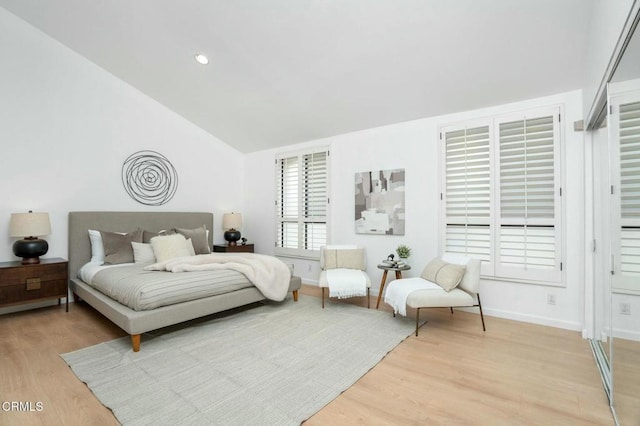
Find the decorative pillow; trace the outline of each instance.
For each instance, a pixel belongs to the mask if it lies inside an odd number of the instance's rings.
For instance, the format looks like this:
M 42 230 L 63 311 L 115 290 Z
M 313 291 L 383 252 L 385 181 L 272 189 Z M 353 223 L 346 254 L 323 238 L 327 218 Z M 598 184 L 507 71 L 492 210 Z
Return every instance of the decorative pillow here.
M 340 268 L 364 270 L 365 269 L 364 258 L 364 248 L 344 249 L 328 249 L 324 248 L 324 269 L 326 270 Z
M 112 232 L 100 231 L 102 239 L 105 254 L 104 263 L 108 265 L 127 263 L 133 263 L 134 261 L 132 242 L 142 242 L 142 230 L 139 228 L 134 231 L 127 234 L 124 234 Z
M 448 292 L 458 286 L 464 276 L 465 270 L 465 266 L 461 265 L 453 264 L 444 261 L 440 258 L 436 258 L 429 263 L 422 272 L 421 277 L 429 281 L 436 283 L 446 291 Z
M 157 262 L 161 262 L 178 257 L 192 256 L 194 253 L 193 245 L 181 234 L 171 234 L 173 235 L 157 236 L 151 239 L 151 244 Z
M 186 238 L 191 240 L 196 254 L 207 254 L 211 253 L 208 241 L 208 234 L 205 226 L 204 225 L 201 227 L 193 229 L 173 228 L 172 231 L 181 234 Z
M 155 255 L 151 244 L 147 243 L 132 242 L 131 245 L 132 245 L 134 260 L 135 263 L 155 263 L 156 261 Z
M 167 235 L 167 231 L 163 230 L 156 232 L 145 230 L 143 232 L 143 238 L 142 243 L 150 243 L 151 238 L 161 235 Z
M 105 255 L 104 252 L 104 248 L 100 231 L 94 230 L 88 230 L 91 246 L 91 254 L 92 254 L 90 262 L 100 265 L 104 264 L 104 259 Z

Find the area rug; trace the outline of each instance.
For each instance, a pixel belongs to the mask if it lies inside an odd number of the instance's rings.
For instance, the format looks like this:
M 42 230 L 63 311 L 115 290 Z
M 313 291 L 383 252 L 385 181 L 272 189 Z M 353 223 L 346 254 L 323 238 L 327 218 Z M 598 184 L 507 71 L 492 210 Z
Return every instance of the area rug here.
M 131 349 L 130 338 L 126 337 L 61 355 L 81 381 L 85 382 L 100 401 L 125 425 L 280 425 L 299 424 L 310 417 L 352 385 L 414 330 L 413 321 L 389 313 L 338 302 L 328 302 L 323 310 L 318 298 L 303 295 L 298 302 L 264 303 L 248 309 L 143 335 L 141 351 L 135 354 Z

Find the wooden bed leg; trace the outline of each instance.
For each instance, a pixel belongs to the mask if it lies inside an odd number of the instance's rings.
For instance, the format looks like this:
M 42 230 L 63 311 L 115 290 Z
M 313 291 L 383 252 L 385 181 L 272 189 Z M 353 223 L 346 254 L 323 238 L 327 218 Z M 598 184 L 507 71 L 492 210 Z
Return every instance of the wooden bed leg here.
M 134 352 L 139 352 L 140 350 L 141 335 L 139 334 L 135 334 L 137 335 L 131 335 L 132 347 Z
M 75 293 L 73 293 L 73 298 L 75 302 L 77 302 L 81 301 L 81 298 Z
M 298 300 L 298 290 L 293 290 L 293 298 L 294 302 L 297 302 Z

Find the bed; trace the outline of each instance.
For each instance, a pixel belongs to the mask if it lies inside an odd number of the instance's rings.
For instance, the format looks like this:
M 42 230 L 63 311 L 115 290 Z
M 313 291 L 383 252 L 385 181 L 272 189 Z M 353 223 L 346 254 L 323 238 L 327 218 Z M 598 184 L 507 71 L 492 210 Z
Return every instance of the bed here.
M 91 244 L 88 233 L 89 229 L 116 232 L 122 232 L 137 228 L 155 232 L 176 227 L 191 229 L 204 226 L 209 230 L 213 230 L 213 214 L 204 212 L 69 212 L 69 288 L 75 299 L 84 301 L 90 305 L 130 335 L 133 351 L 138 353 L 141 342 L 141 334 L 157 329 L 234 308 L 265 300 L 264 294 L 253 285 L 224 293 L 145 310 L 134 310 L 107 296 L 86 283 L 78 277 L 78 271 L 92 259 Z M 291 276 L 288 291 L 292 292 L 294 301 L 297 301 L 301 281 L 299 277 Z M 207 236 L 209 248 L 212 244 L 213 233 L 209 231 Z

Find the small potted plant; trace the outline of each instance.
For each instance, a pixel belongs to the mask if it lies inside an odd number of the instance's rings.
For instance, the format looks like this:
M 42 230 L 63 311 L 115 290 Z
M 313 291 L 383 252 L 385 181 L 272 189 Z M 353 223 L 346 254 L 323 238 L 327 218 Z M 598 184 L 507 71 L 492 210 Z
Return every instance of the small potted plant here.
M 408 264 L 407 260 L 409 256 L 410 258 L 411 252 L 411 248 L 406 245 L 402 244 L 396 248 L 396 252 L 401 259 L 405 264 Z

